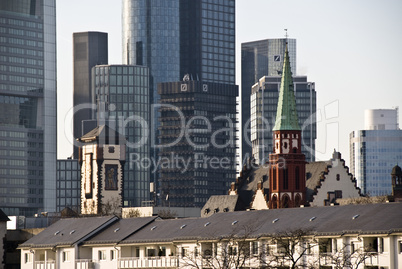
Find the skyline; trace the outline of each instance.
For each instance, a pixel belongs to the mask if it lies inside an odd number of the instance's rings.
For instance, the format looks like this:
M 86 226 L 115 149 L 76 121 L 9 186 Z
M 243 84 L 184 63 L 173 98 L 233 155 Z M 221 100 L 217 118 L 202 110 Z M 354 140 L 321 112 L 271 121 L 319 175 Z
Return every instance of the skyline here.
M 402 105 L 402 94 L 396 85 L 401 85 L 402 78 L 398 73 L 402 68 L 402 53 L 397 49 L 402 42 L 402 19 L 398 17 L 402 10 L 402 3 L 395 0 L 382 4 L 378 1 L 339 1 L 335 3 L 315 0 L 303 1 L 292 0 L 285 3 L 277 1 L 255 0 L 251 1 L 236 0 L 236 84 L 240 86 L 240 49 L 241 43 L 271 38 L 283 38 L 285 34 L 284 29 L 288 29 L 289 37 L 297 39 L 297 75 L 306 75 L 316 84 L 317 98 L 317 111 L 322 111 L 321 120 L 317 122 L 317 160 L 329 160 L 334 148 L 341 152 L 349 167 L 349 135 L 352 131 L 364 128 L 364 110 L 380 108 L 386 109 Z M 72 75 L 72 32 L 98 31 L 107 32 L 109 36 L 109 64 L 122 64 L 121 29 L 121 1 L 112 6 L 106 1 L 79 1 L 58 2 L 56 7 L 57 12 L 58 116 L 58 158 L 66 158 L 72 154 L 72 147 L 66 138 L 65 123 L 66 114 L 72 107 L 73 80 Z M 71 130 L 67 136 L 71 140 Z M 73 13 L 75 20 L 70 20 Z M 94 10 L 94 5 L 96 12 L 87 13 Z

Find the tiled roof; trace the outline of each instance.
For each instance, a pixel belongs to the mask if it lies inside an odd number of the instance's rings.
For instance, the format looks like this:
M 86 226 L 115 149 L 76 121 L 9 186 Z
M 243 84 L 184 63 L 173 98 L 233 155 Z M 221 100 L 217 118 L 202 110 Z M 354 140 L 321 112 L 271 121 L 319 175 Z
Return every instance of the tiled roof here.
M 311 162 L 306 164 L 306 198 L 307 202 L 311 202 L 313 198 L 313 196 L 315 192 L 315 188 L 320 185 L 321 176 L 324 172 L 327 167 L 327 166 L 331 164 L 331 161 L 319 161 L 317 162 Z
M 100 125 L 98 126 L 81 137 L 77 139 L 81 142 L 86 142 L 84 143 L 93 142 L 102 142 L 108 144 L 122 144 L 125 142 L 125 138 L 116 131 L 112 129 L 106 125 Z
M 169 242 L 191 240 L 205 240 L 235 235 L 239 236 L 247 230 L 250 238 L 256 238 L 260 236 L 268 236 L 275 233 L 300 229 L 309 230 L 317 236 L 351 234 L 375 234 L 398 232 L 402 232 L 402 203 L 388 203 L 386 204 L 351 205 L 342 206 L 280 209 L 251 211 L 240 211 L 214 214 L 207 218 L 164 220 L 158 220 L 122 241 L 121 244 L 125 244 L 157 242 Z
M 85 244 L 112 244 L 117 243 L 147 225 L 153 222 L 158 217 L 145 217 L 141 218 L 133 218 L 121 219 L 110 226 L 103 231 L 85 242 Z
M 58 221 L 37 235 L 33 237 L 19 246 L 19 248 L 23 248 L 30 247 L 34 248 L 43 247 L 71 246 L 87 238 L 95 233 L 103 227 L 105 227 L 118 220 L 118 218 L 114 216 L 108 216 L 106 217 L 100 217 L 78 218 L 62 219 Z
M 0 209 L 0 221 L 6 221 L 6 222 L 10 220 L 6 214 Z

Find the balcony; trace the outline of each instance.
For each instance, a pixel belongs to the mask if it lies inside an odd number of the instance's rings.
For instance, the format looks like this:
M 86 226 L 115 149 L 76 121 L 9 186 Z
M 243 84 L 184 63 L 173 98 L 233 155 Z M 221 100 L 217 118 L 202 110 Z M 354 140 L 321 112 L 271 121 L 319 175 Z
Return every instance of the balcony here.
M 37 269 L 53 269 L 57 268 L 55 266 L 55 261 L 39 261 L 35 262 L 34 268 Z
M 177 268 L 179 263 L 177 257 L 157 257 L 139 258 L 132 257 L 128 258 L 120 258 L 118 262 L 119 267 L 117 268 Z
M 76 269 L 91 269 L 95 268 L 94 263 L 92 260 L 88 259 L 80 259 L 75 261 L 76 265 Z

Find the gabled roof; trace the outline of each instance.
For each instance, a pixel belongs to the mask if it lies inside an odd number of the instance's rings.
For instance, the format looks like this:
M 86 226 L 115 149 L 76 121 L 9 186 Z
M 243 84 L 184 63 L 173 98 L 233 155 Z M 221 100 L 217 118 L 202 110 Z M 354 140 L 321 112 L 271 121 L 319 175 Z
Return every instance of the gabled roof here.
M 10 220 L 6 214 L 0 209 L 0 221 L 6 221 L 4 222 L 10 221 Z
M 105 217 L 74 218 L 68 219 L 61 219 L 37 235 L 20 245 L 19 248 L 51 248 L 61 246 L 72 246 L 81 242 L 105 228 L 119 219 L 115 216 L 107 216 Z
M 212 195 L 208 200 L 204 206 L 201 211 L 201 216 L 205 217 L 210 216 L 213 214 L 221 212 L 231 212 L 239 210 L 245 210 L 245 206 L 240 200 L 238 195 Z
M 262 236 L 269 236 L 275 233 L 300 229 L 309 231 L 317 236 L 352 234 L 379 234 L 398 233 L 402 232 L 402 214 L 398 214 L 402 209 L 402 203 L 388 203 L 384 204 L 349 205 L 342 206 L 297 208 L 231 212 L 214 214 L 207 218 L 200 218 L 165 220 L 157 220 L 121 242 L 120 245 L 161 242 L 174 242 L 190 240 L 211 240 L 234 236 L 240 236 L 247 232 L 250 239 Z
M 286 44 L 285 57 L 283 67 L 281 83 L 278 102 L 277 110 L 276 119 L 273 131 L 282 130 L 301 130 L 298 121 L 298 117 L 296 108 L 296 104 L 294 92 L 294 88 L 291 69 L 289 58 L 288 47 Z
M 324 173 L 329 165 L 331 164 L 331 161 L 318 161 L 316 162 L 311 162 L 306 164 L 306 200 L 307 202 L 311 202 L 313 198 L 313 196 L 316 191 L 316 187 L 320 185 L 320 181 L 323 179 Z
M 125 138 L 116 131 L 112 129 L 106 125 L 100 125 L 98 126 L 81 137 L 77 139 L 78 141 L 86 143 L 91 143 L 96 142 L 102 144 L 114 144 L 116 145 L 125 143 Z
M 85 245 L 102 244 L 114 244 L 119 242 L 132 234 L 136 232 L 145 226 L 153 222 L 153 221 L 159 217 L 143 217 L 139 218 L 135 218 L 121 219 L 110 226 L 100 233 L 94 236 L 90 239 L 85 242 Z

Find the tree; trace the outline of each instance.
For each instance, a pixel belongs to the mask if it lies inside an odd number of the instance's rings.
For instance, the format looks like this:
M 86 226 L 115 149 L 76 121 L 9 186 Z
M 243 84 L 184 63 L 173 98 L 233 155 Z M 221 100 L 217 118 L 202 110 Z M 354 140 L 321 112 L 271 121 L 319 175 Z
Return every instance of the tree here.
M 254 230 L 251 226 L 244 226 L 239 229 L 234 229 L 228 236 L 220 237 L 215 241 L 207 243 L 199 244 L 192 251 L 184 250 L 182 248 L 181 254 L 182 258 L 180 268 L 198 268 L 227 269 L 235 269 L 249 267 L 249 264 L 256 259 L 251 250 L 250 246 L 251 235 Z
M 360 265 L 366 264 L 366 261 L 371 258 L 378 255 L 376 251 L 370 246 L 366 246 L 358 247 L 353 244 L 343 244 L 343 247 L 334 253 L 331 257 L 331 261 L 335 269 L 341 269 L 345 268 L 352 269 L 358 269 Z
M 312 230 L 298 229 L 293 229 L 295 230 L 284 231 L 273 234 L 270 236 L 265 253 L 261 253 L 266 257 L 261 257 L 260 260 L 266 267 L 273 268 L 315 268 L 317 263 L 313 256 L 309 255 L 312 251 L 314 247 L 318 245 L 318 242 L 312 238 Z M 304 258 L 309 257 L 309 260 Z

